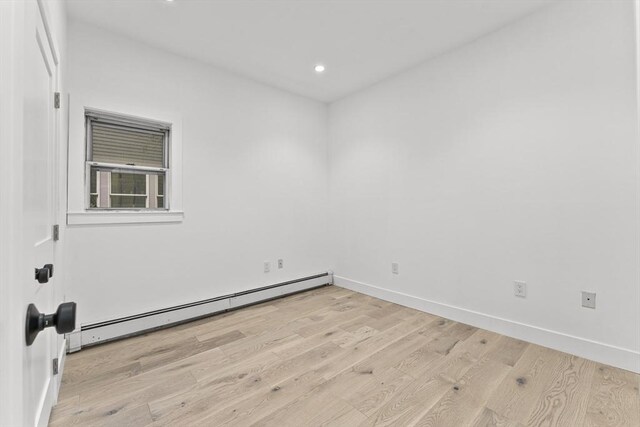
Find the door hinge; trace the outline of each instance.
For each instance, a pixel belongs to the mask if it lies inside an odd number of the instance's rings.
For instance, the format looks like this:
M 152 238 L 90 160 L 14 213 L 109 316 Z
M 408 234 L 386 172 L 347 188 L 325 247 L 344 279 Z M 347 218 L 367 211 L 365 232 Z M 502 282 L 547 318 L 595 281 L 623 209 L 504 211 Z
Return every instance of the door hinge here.
M 58 241 L 60 237 L 59 236 L 59 226 L 60 225 L 56 224 L 54 225 L 53 226 L 53 233 L 52 231 L 53 237 L 53 241 Z
M 60 92 L 55 92 L 54 95 L 54 108 L 59 109 L 60 107 Z
M 58 358 L 54 358 L 52 362 L 52 367 L 53 375 L 57 375 L 59 370 L 58 362 Z

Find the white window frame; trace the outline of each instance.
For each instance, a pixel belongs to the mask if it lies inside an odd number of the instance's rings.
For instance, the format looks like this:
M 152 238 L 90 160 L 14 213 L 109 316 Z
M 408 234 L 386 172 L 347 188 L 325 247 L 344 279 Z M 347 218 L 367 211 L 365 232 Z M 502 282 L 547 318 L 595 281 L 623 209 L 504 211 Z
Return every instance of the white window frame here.
M 166 179 L 170 174 L 169 156 L 171 141 L 171 124 L 162 122 L 117 114 L 85 109 L 86 137 L 86 153 L 87 157 L 85 173 L 86 199 L 86 210 L 106 210 L 147 211 L 153 209 L 162 210 L 169 210 L 167 203 L 169 199 L 165 199 L 165 205 L 161 208 L 149 208 L 149 174 L 146 175 L 146 199 L 145 208 L 113 208 L 109 206 L 90 207 L 90 176 L 92 167 L 98 167 L 99 176 L 104 169 L 109 175 L 114 172 L 134 173 L 155 172 L 161 172 L 165 177 L 165 184 L 164 193 L 167 193 Z M 112 163 L 98 162 L 92 160 L 93 140 L 92 125 L 93 121 L 101 121 L 112 127 L 121 126 L 136 129 L 150 129 L 164 132 L 163 161 L 163 167 L 151 167 Z M 128 194 L 114 194 L 111 190 L 111 181 L 109 178 L 106 197 L 110 204 L 111 196 L 137 196 Z M 100 188 L 97 180 L 98 199 L 100 199 Z
M 152 108 L 141 108 L 135 111 L 128 106 L 124 109 L 116 105 L 95 107 L 87 107 L 80 104 L 71 102 L 69 113 L 68 188 L 68 200 L 67 225 L 87 225 L 183 222 L 184 214 L 182 207 L 182 164 L 181 117 L 176 114 L 156 111 Z M 145 123 L 159 123 L 170 127 L 168 140 L 166 141 L 165 154 L 167 168 L 155 168 L 135 167 L 89 161 L 87 140 L 86 117 L 87 112 L 128 121 L 141 125 Z M 164 208 L 90 208 L 90 168 L 93 164 L 108 167 L 116 167 L 124 171 L 129 168 L 148 170 L 166 170 L 164 181 Z M 153 117 L 152 121 L 146 117 Z

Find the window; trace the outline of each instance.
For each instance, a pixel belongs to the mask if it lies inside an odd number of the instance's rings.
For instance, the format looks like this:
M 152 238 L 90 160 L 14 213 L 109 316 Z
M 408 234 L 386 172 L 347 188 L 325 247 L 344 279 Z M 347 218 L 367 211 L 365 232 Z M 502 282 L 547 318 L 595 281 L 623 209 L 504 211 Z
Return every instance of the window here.
M 87 150 L 86 168 L 87 182 L 87 209 L 143 210 L 168 210 L 167 184 L 169 173 L 169 149 L 171 124 L 101 112 L 85 110 Z

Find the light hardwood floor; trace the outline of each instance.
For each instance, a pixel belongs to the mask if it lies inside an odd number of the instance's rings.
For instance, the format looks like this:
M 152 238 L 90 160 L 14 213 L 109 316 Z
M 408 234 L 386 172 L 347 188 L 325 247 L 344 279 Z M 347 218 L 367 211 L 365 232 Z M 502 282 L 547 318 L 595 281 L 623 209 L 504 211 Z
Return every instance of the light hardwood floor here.
M 303 426 L 337 425 L 456 426 L 640 426 L 639 375 L 372 298 L 340 288 L 329 286 L 153 333 L 83 350 L 67 358 L 59 402 L 52 413 L 51 426 L 83 425 L 144 426 L 238 425 Z

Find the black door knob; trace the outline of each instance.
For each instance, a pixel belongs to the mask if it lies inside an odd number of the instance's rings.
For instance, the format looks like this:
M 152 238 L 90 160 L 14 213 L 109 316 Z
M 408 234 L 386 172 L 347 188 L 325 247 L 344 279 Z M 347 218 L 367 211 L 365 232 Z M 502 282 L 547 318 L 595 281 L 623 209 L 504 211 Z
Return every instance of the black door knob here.
M 35 270 L 35 279 L 41 284 L 48 283 L 49 277 L 49 273 L 48 269 L 43 267 L 43 268 L 38 269 L 37 267 Z
M 49 278 L 53 277 L 53 264 L 46 264 L 41 268 L 36 268 L 35 271 L 35 278 L 40 284 L 48 283 Z
M 25 333 L 27 347 L 33 343 L 39 332 L 46 328 L 55 326 L 57 334 L 60 334 L 72 332 L 75 328 L 76 310 L 76 302 L 68 302 L 59 305 L 56 313 L 50 314 L 46 314 L 40 313 L 34 304 L 30 304 L 27 309 Z

